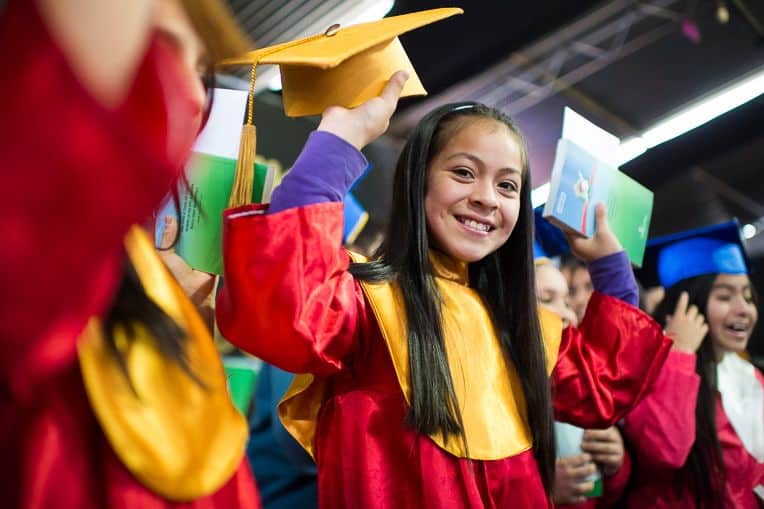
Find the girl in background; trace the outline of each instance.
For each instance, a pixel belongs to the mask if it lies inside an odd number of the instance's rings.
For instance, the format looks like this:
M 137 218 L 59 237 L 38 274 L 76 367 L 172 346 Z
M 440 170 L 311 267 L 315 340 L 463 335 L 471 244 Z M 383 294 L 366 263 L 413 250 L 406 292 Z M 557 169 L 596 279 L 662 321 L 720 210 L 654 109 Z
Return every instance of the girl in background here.
M 555 388 L 554 410 L 566 419 L 586 427 L 611 425 L 637 401 L 659 371 L 669 345 L 658 325 L 632 305 L 596 292 L 589 303 L 591 314 L 578 328 L 566 327 L 551 313 L 537 310 L 533 278 L 531 183 L 525 146 L 517 129 L 505 115 L 476 103 L 449 104 L 432 111 L 418 124 L 401 154 L 394 179 L 392 212 L 385 238 L 373 261 L 350 257 L 342 248 L 342 196 L 368 165 L 359 149 L 384 132 L 403 84 L 403 76 L 396 73 L 381 96 L 356 109 L 329 108 L 293 168 L 273 195 L 268 214 L 258 205 L 228 210 L 224 222 L 224 285 L 216 311 L 221 332 L 236 345 L 298 376 L 279 407 L 285 426 L 318 461 L 319 507 L 549 507 L 554 474 L 553 417 L 550 374 Z M 597 235 L 590 239 L 573 239 L 572 248 L 589 262 L 622 251 L 607 225 L 604 208 L 599 207 Z
M 606 509 L 615 505 L 622 496 L 631 472 L 631 462 L 629 454 L 625 449 L 619 428 L 612 426 L 603 430 L 592 429 L 584 430 L 565 423 L 554 422 L 558 454 L 556 465 L 553 497 L 556 507 L 573 508 L 599 508 Z M 578 324 L 577 316 L 571 308 L 567 281 L 559 269 L 545 256 L 540 243 L 534 245 L 536 294 L 539 305 L 561 316 L 564 326 Z M 620 281 L 627 281 L 622 287 L 634 286 L 632 271 L 628 264 L 616 265 L 606 258 L 590 265 L 602 290 L 606 293 L 614 293 L 613 285 L 618 286 Z M 536 215 L 536 238 L 542 237 L 548 228 L 555 228 Z M 563 439 L 571 447 L 578 449 L 579 454 L 560 455 Z M 600 483 L 601 490 L 597 494 L 596 483 Z
M 658 239 L 649 243 L 643 270 L 649 285 L 663 284 L 667 294 L 655 311 L 656 320 L 666 324 L 667 333 L 675 338 L 674 348 L 652 391 L 626 418 L 624 430 L 635 454 L 635 471 L 633 485 L 627 499 L 629 508 L 722 508 L 759 509 L 764 498 L 764 377 L 742 357 L 758 317 L 756 292 L 751 284 L 736 221 L 715 226 Z
M 228 398 L 223 369 L 207 330 L 191 303 L 156 256 L 152 242 L 135 223 L 145 221 L 177 178 L 205 116 L 207 100 L 202 75 L 214 60 L 244 52 L 247 42 L 222 4 L 212 1 L 171 0 L 91 1 L 38 0 L 10 2 L 2 16 L 0 47 L 11 72 L 1 80 L 0 89 L 8 99 L 0 125 L 5 144 L 0 159 L 6 181 L 0 192 L 0 232 L 5 240 L 0 256 L 0 280 L 6 292 L 0 311 L 0 475 L 6 507 L 67 508 L 258 507 L 257 495 L 244 455 L 246 424 Z

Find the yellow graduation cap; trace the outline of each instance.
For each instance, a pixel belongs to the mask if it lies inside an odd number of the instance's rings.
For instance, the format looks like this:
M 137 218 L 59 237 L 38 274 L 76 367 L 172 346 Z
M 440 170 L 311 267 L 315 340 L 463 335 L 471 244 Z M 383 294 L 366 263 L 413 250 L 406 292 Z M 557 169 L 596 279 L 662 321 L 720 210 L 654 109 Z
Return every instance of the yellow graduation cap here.
M 247 121 L 243 131 L 236 179 L 229 206 L 243 205 L 251 194 L 251 175 L 248 183 L 239 181 L 239 168 L 253 167 L 255 147 L 255 133 L 252 118 L 252 106 L 257 64 L 279 64 L 281 70 L 284 107 L 286 114 L 293 117 L 321 114 L 327 107 L 334 105 L 352 108 L 380 94 L 391 76 L 398 70 L 405 70 L 410 75 L 400 96 L 427 95 L 425 90 L 403 48 L 398 36 L 415 29 L 463 12 L 460 8 L 440 8 L 386 18 L 378 21 L 345 27 L 334 25 L 321 34 L 253 51 L 239 57 L 222 60 L 221 66 L 252 65 Z

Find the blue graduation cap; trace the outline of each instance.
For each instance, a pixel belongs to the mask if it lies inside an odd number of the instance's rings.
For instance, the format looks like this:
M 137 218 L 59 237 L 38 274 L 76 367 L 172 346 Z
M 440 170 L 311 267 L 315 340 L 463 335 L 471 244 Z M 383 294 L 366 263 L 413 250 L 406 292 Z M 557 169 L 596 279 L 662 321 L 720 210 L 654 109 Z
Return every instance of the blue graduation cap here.
M 343 244 L 353 243 L 367 223 L 369 216 L 352 193 L 348 193 L 344 199 L 344 217 L 343 240 Z
M 535 229 L 534 238 L 534 258 L 547 257 L 556 257 L 568 253 L 570 250 L 567 240 L 561 229 L 551 223 L 547 220 L 543 218 L 543 205 L 534 209 L 534 225 Z
M 684 279 L 707 274 L 748 274 L 750 265 L 746 255 L 737 219 L 727 222 L 711 226 L 677 233 L 648 241 L 642 270 L 637 271 L 637 276 L 646 288 L 661 285 L 667 288 Z

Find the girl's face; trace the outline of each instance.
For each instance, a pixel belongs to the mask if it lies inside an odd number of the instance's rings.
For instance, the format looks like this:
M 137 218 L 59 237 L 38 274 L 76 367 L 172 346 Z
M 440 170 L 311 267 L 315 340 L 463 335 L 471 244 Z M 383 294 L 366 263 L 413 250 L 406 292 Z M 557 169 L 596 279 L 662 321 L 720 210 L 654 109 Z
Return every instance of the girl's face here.
M 746 347 L 758 318 L 757 309 L 753 301 L 751 284 L 747 275 L 738 275 L 720 274 L 716 277 L 710 292 L 707 305 L 706 316 L 709 326 L 710 334 L 717 356 L 725 352 L 743 352 Z
M 588 302 L 593 292 L 593 288 L 590 275 L 586 267 L 576 267 L 571 270 L 569 279 L 570 299 L 572 307 L 579 321 L 583 319 Z
M 517 221 L 520 205 L 520 193 L 522 182 L 523 152 L 517 136 L 504 124 L 495 119 L 469 119 L 432 159 L 427 169 L 425 208 L 429 235 L 434 246 L 456 259 L 467 262 L 477 262 L 495 251 L 507 241 Z
M 557 268 L 547 262 L 546 264 L 536 266 L 535 274 L 536 292 L 538 303 L 547 309 L 559 315 L 563 321 L 563 326 L 573 325 L 574 327 L 578 323 L 577 318 L 570 305 L 569 298 L 569 292 L 567 282 L 563 275 Z
M 162 0 L 156 3 L 154 18 L 154 26 L 161 38 L 171 45 L 181 63 L 181 68 L 187 89 L 187 93 L 193 118 L 188 119 L 194 132 L 198 132 L 201 126 L 207 97 L 205 88 L 202 80 L 204 73 L 208 71 L 207 53 L 203 42 L 195 30 L 181 3 L 177 0 Z

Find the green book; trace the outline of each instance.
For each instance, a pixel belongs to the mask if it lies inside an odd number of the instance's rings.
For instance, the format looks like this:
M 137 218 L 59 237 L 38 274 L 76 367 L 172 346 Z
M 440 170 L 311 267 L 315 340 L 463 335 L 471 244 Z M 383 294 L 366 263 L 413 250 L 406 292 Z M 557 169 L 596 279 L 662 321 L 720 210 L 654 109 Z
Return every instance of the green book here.
M 615 167 L 600 160 L 591 153 L 569 139 L 561 138 L 558 143 L 555 160 L 550 182 L 550 194 L 544 207 L 543 216 L 560 227 L 588 237 L 595 233 L 595 205 L 603 202 L 607 207 L 610 227 L 625 249 L 632 264 L 638 267 L 642 264 L 653 206 L 653 193 Z
M 192 268 L 214 274 L 222 273 L 222 215 L 227 206 L 233 184 L 241 137 L 242 124 L 248 95 L 246 91 L 219 89 L 214 89 L 214 101 L 208 120 L 196 141 L 193 154 L 186 166 L 185 174 L 196 201 L 183 185 L 178 188 L 180 197 L 179 212 L 170 198 L 158 213 L 155 234 L 157 245 L 159 245 L 164 231 L 164 216 L 180 216 L 178 237 L 174 249 Z M 275 169 L 272 165 L 255 164 L 255 173 L 252 203 L 269 203 L 274 180 Z
M 215 274 L 222 274 L 222 221 L 223 211 L 227 208 L 235 174 L 236 160 L 210 154 L 194 153 L 187 166 L 187 175 L 190 189 L 196 197 L 196 201 L 186 190 L 181 190 L 180 197 L 181 230 L 175 247 L 176 251 L 192 268 Z M 256 162 L 252 199 L 252 203 L 269 203 L 275 170 L 271 167 Z
M 242 414 L 247 415 L 251 406 L 256 384 L 257 378 L 262 362 L 254 358 L 234 356 L 236 357 L 224 357 L 223 362 L 229 389 L 233 403 Z

